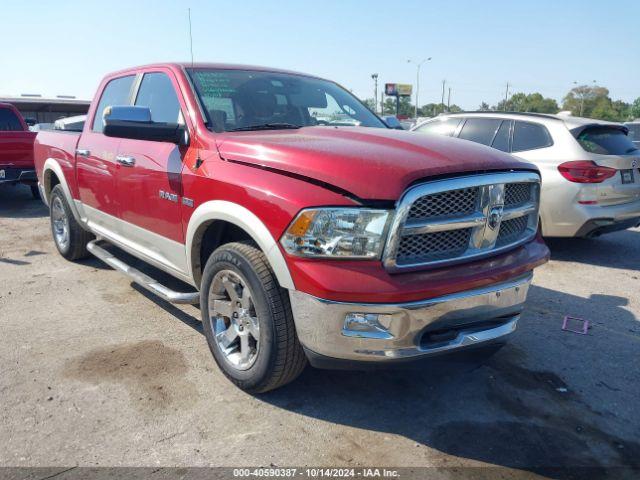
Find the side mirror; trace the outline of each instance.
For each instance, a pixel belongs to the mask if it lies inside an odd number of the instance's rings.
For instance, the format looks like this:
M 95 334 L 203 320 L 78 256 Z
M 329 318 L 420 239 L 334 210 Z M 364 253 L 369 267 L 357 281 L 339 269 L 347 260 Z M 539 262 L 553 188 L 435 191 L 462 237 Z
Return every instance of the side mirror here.
M 169 142 L 181 145 L 188 145 L 189 141 L 187 131 L 185 126 L 178 123 L 152 122 L 150 109 L 146 107 L 132 106 L 111 106 L 104 109 L 103 133 L 107 136 L 114 137 L 163 142 Z
M 38 122 L 36 119 L 28 117 L 29 118 L 24 118 L 24 120 L 27 126 L 31 127 L 36 125 Z
M 388 115 L 388 116 L 381 117 L 383 121 L 388 127 L 393 129 L 404 130 L 400 122 L 396 117 L 392 115 Z

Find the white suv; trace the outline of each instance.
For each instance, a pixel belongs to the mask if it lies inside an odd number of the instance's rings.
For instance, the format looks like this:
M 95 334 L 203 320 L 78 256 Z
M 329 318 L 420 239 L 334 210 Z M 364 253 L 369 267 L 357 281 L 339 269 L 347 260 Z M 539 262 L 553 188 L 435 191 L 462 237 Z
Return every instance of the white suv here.
M 640 225 L 640 152 L 627 135 L 629 129 L 621 124 L 577 117 L 527 113 L 476 112 L 444 115 L 434 118 L 415 126 L 412 130 L 419 133 L 447 135 L 483 144 L 510 153 L 539 167 L 542 177 L 540 217 L 543 236 L 554 237 L 591 237 Z

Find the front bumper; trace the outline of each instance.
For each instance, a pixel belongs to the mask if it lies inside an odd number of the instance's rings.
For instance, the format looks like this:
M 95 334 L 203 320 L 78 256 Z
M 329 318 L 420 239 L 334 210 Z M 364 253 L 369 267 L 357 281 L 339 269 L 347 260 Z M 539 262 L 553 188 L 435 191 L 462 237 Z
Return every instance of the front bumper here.
M 13 183 L 17 183 L 36 184 L 37 180 L 36 173 L 34 169 L 27 169 L 11 167 L 0 167 L 0 170 L 4 170 L 4 176 L 0 178 L 0 184 Z
M 395 361 L 421 358 L 499 341 L 514 331 L 525 301 L 532 277 L 530 273 L 507 282 L 421 301 L 397 304 L 363 304 L 331 301 L 317 298 L 299 291 L 290 291 L 291 303 L 298 336 L 310 359 L 322 357 L 347 361 L 388 363 Z M 360 335 L 344 328 L 346 316 L 351 313 L 385 315 L 384 327 L 386 331 L 371 335 L 367 333 Z

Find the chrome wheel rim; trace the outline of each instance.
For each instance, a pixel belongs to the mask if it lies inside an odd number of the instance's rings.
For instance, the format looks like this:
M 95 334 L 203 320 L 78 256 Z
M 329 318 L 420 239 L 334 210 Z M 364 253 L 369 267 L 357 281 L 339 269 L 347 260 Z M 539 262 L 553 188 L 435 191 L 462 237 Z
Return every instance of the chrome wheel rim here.
M 214 276 L 208 296 L 209 318 L 216 344 L 226 362 L 236 369 L 241 370 L 247 370 L 255 363 L 260 347 L 260 338 L 259 322 L 256 314 L 251 292 L 245 280 L 238 274 L 230 270 L 222 270 Z
M 54 239 L 61 250 L 66 250 L 69 244 L 69 220 L 63 207 L 61 199 L 57 196 L 53 200 L 51 210 L 51 215 Z

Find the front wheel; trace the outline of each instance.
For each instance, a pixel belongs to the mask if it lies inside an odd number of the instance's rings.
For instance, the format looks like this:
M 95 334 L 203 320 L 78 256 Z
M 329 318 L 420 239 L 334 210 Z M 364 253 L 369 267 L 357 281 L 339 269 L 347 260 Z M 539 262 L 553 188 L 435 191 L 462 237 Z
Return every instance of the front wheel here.
M 210 349 L 218 365 L 226 376 L 240 388 L 251 393 L 260 393 L 275 389 L 294 380 L 305 369 L 306 357 L 297 338 L 287 290 L 280 287 L 263 252 L 248 243 L 229 243 L 218 248 L 207 261 L 203 274 L 200 293 L 200 301 L 204 331 Z

